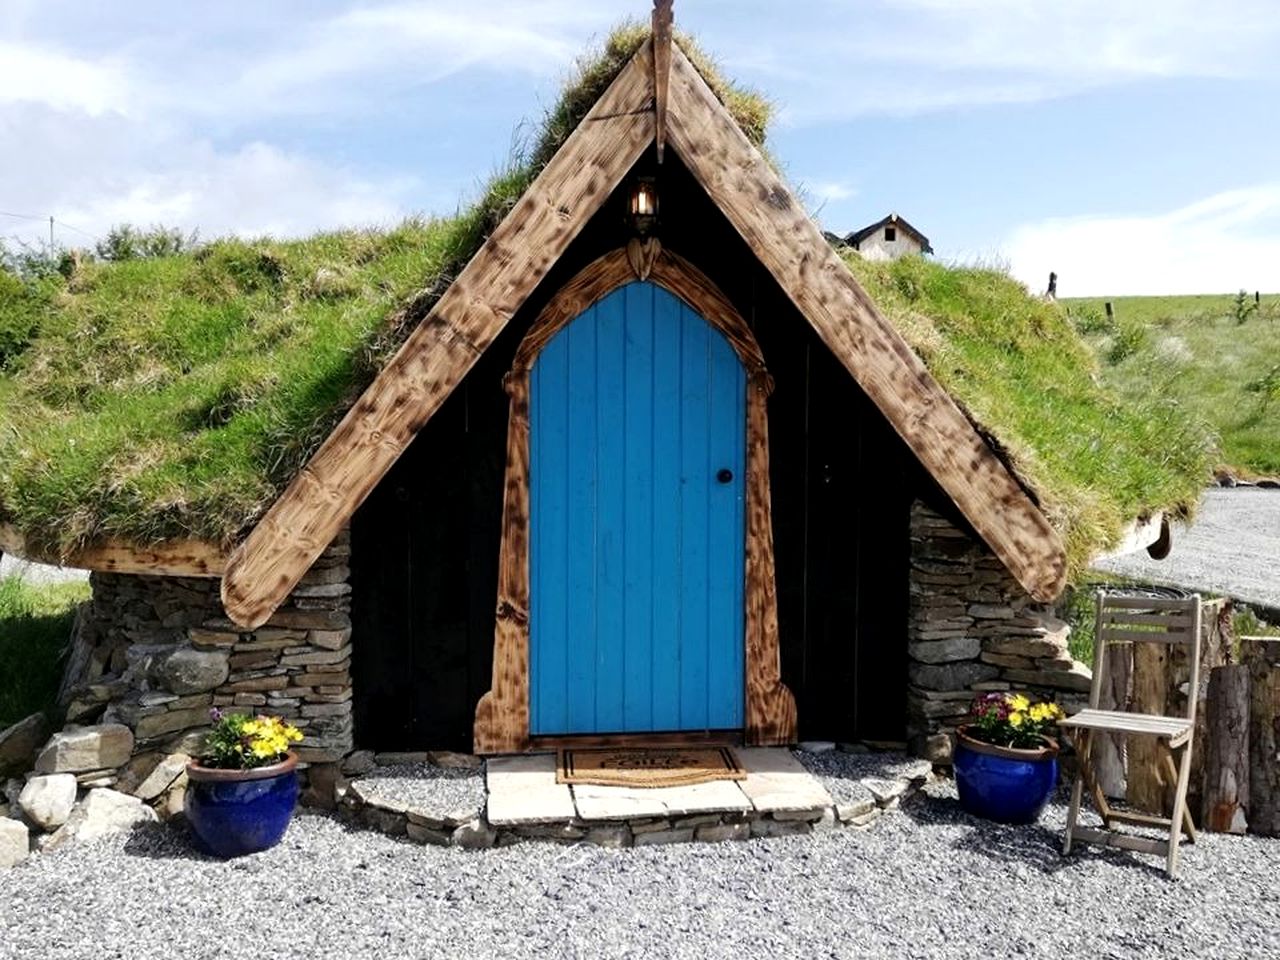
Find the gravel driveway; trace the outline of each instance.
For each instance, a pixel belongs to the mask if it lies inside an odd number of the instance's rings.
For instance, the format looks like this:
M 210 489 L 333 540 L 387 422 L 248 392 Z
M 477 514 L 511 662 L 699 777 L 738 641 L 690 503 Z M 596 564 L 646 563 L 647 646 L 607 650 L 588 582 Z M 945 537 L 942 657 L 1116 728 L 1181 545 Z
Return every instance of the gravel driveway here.
M 0 876 L 0 956 L 7 958 L 122 957 L 240 958 L 346 957 L 920 957 L 1255 958 L 1280 956 L 1280 840 L 1207 836 L 1184 852 L 1180 881 L 1167 881 L 1154 858 L 1090 849 L 1063 861 L 1058 852 L 1064 809 L 1053 805 L 1037 827 L 1007 828 L 971 819 L 958 810 L 951 784 L 939 782 L 869 829 L 738 843 L 690 844 L 622 850 L 532 843 L 477 853 L 413 845 L 370 832 L 350 832 L 339 821 L 316 814 L 299 814 L 281 847 L 227 864 L 193 856 L 177 834 L 164 827 L 38 857 Z
M 1193 524 L 1173 528 L 1173 549 L 1165 561 L 1152 560 L 1145 551 L 1097 564 L 1097 569 L 1160 584 L 1210 591 L 1280 611 L 1280 490 L 1252 488 L 1214 489 L 1207 490 Z

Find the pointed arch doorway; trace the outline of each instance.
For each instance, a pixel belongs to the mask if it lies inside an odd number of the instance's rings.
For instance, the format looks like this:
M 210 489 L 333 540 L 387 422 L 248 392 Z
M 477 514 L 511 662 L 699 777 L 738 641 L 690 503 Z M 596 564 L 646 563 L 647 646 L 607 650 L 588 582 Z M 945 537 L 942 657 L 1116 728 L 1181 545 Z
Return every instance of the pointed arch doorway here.
M 779 677 L 777 621 L 769 505 L 766 400 L 772 385 L 752 332 L 722 293 L 688 261 L 662 250 L 638 271 L 622 249 L 596 260 L 557 293 L 523 338 L 505 385 L 511 398 L 492 688 L 476 707 L 475 746 L 477 753 L 519 752 L 546 738 L 569 736 L 582 739 L 737 730 L 748 743 L 788 742 L 795 735 L 795 702 Z

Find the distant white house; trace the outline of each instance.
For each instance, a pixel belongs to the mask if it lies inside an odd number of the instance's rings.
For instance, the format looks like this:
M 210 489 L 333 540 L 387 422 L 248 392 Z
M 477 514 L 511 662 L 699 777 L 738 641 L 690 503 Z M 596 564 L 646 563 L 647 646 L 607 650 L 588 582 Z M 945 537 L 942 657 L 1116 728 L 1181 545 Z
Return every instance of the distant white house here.
M 932 254 L 933 250 L 927 237 L 895 212 L 880 220 L 846 235 L 842 242 L 856 250 L 867 260 L 892 260 L 908 254 Z

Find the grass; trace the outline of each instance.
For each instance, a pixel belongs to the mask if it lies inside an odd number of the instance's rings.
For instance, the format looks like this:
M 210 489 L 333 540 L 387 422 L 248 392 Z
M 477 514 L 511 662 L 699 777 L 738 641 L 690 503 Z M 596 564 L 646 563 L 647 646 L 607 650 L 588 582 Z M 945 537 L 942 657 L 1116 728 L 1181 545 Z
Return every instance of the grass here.
M 1252 294 L 1241 304 L 1235 295 L 1109 298 L 1115 311 L 1112 321 L 1105 318 L 1105 298 L 1062 301 L 1073 321 L 1100 357 L 1103 381 L 1127 399 L 1158 394 L 1210 426 L 1219 441 L 1218 466 L 1246 475 L 1280 475 L 1280 334 L 1280 295 L 1262 295 L 1259 309 L 1251 310 Z
M 1042 508 L 1064 537 L 1071 577 L 1079 577 L 1095 554 L 1112 543 L 1128 521 L 1156 510 L 1190 513 L 1208 477 L 1213 454 L 1210 433 L 1178 403 L 1151 392 L 1122 395 L 1098 383 L 1098 362 L 1062 308 L 1034 297 L 1000 270 L 952 267 L 914 257 L 886 263 L 867 262 L 850 253 L 849 266 L 937 377 L 988 435 L 992 435 L 1015 471 L 1040 499 Z
M 477 202 L 453 217 L 410 220 L 388 230 L 328 233 L 299 240 L 225 239 L 176 255 L 103 262 L 72 254 L 37 274 L 0 270 L 0 520 L 18 526 L 35 549 L 65 555 L 89 541 L 114 537 L 145 543 L 188 536 L 227 543 L 250 526 L 314 451 L 384 362 L 430 308 L 648 35 L 647 29 L 630 23 L 613 32 L 596 52 L 583 59 L 528 148 L 490 182 Z M 678 40 L 752 140 L 762 146 L 770 110 L 764 98 L 728 82 L 687 37 Z
M 76 605 L 90 596 L 87 582 L 47 584 L 31 584 L 13 574 L 0 580 L 0 730 L 34 713 L 53 711 L 61 675 L 63 654 L 70 636 Z

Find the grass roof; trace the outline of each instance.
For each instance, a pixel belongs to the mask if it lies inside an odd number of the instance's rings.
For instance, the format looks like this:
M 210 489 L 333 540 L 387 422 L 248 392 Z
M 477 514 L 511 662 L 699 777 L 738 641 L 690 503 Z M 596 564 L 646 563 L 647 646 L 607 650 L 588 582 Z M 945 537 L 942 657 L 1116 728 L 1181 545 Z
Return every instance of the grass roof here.
M 115 537 L 146 543 L 184 535 L 230 543 L 256 520 L 307 459 L 417 321 L 426 313 L 648 34 L 645 27 L 627 25 L 612 34 L 595 54 L 583 60 L 525 155 L 493 179 L 476 203 L 452 217 L 409 220 L 389 230 L 333 232 L 298 240 L 220 240 L 178 255 L 110 262 L 64 258 L 62 272 L 18 278 L 0 271 L 0 521 L 12 523 L 40 550 L 65 553 L 96 539 Z M 1076 565 L 1141 511 L 1193 503 L 1206 468 L 1204 439 L 1177 409 L 1153 401 L 1120 403 L 1096 383 L 1090 353 L 1056 307 L 1039 303 L 1010 279 L 992 271 L 954 269 L 913 259 L 877 266 L 851 256 L 851 266 L 942 382 L 999 444 L 1065 537 Z M 679 41 L 751 140 L 763 148 L 770 110 L 766 100 L 725 80 L 686 37 Z

